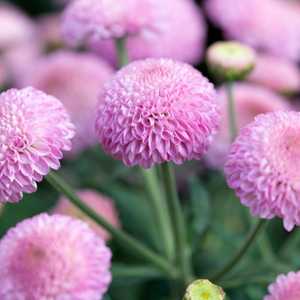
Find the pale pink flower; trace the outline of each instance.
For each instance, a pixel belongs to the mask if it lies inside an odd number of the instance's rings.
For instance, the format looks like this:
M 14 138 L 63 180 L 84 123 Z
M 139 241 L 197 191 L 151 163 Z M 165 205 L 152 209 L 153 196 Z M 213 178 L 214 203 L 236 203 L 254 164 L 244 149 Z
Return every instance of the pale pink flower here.
M 295 225 L 300 225 L 300 160 L 298 159 L 300 151 L 300 112 L 289 112 L 279 111 L 258 116 L 254 121 L 242 129 L 240 134 L 231 147 L 225 166 L 225 173 L 229 186 L 234 189 L 242 204 L 250 208 L 252 215 L 267 219 L 270 219 L 276 216 L 282 218 L 285 229 L 289 231 L 293 229 Z
M 73 146 L 70 155 L 74 156 L 89 147 L 97 143 L 94 126 L 96 114 L 97 97 L 104 84 L 113 74 L 113 69 L 104 61 L 90 54 L 77 53 L 66 51 L 60 51 L 44 57 L 37 61 L 33 67 L 24 72 L 19 84 L 21 86 L 26 86 L 30 85 L 56 97 L 62 101 L 69 113 L 73 122 L 76 127 L 76 135 L 73 141 Z
M 115 227 L 119 228 L 120 224 L 117 211 L 112 200 L 101 194 L 91 190 L 82 190 L 77 193 L 83 202 L 93 209 Z M 88 223 L 95 232 L 106 241 L 110 239 L 110 234 L 105 230 L 84 214 L 77 208 L 65 197 L 61 197 L 57 205 L 54 210 L 54 213 L 60 214 L 67 215 L 78 218 Z
M 291 108 L 287 100 L 268 89 L 254 84 L 246 83 L 236 83 L 233 91 L 234 95 L 235 113 L 237 121 L 237 126 L 239 130 L 249 123 L 253 121 L 256 115 L 279 110 L 290 110 Z M 217 99 L 221 106 L 221 122 L 220 131 L 214 139 L 210 148 L 206 156 L 206 162 L 210 167 L 218 169 L 223 169 L 223 168 L 229 149 L 231 143 L 230 138 L 230 134 L 228 114 L 228 96 L 225 87 L 223 87 L 218 90 Z
M 73 0 L 66 9 L 63 18 L 62 30 L 65 38 L 68 43 L 72 45 L 77 45 L 89 41 L 98 41 L 103 39 L 120 38 L 129 35 L 134 35 L 144 30 L 149 31 L 155 30 L 156 15 L 159 14 L 156 7 L 155 0 Z
M 277 278 L 275 282 L 276 283 L 271 284 L 268 289 L 269 291 L 269 295 L 265 296 L 263 300 L 299 300 L 300 298 L 300 272 L 294 273 L 296 272 L 291 272 L 286 275 L 281 274 Z
M 300 33 L 299 29 L 300 23 L 300 11 L 292 1 L 278 0 L 245 0 L 241 1 L 231 0 L 206 0 L 206 5 L 208 13 L 212 20 L 224 30 L 226 36 L 232 39 L 236 39 L 248 44 L 260 50 L 264 50 L 277 56 L 281 56 L 295 60 L 300 60 Z
M 133 62 L 118 72 L 108 85 L 107 84 L 100 98 L 96 123 L 96 130 L 100 143 L 106 152 L 121 160 L 128 166 L 139 165 L 148 168 L 154 164 L 169 161 L 180 164 L 187 160 L 202 158 L 218 128 L 219 122 L 219 108 L 215 98 L 215 91 L 212 84 L 195 69 L 189 65 L 168 59 L 145 59 L 147 60 Z
M 35 33 L 35 28 L 33 22 L 26 16 L 15 7 L 7 4 L 1 3 L 0 6 L 0 51 L 6 50 L 12 47 L 14 47 L 30 39 L 32 39 Z
M 111 281 L 110 265 L 111 253 L 102 240 L 83 222 L 66 216 L 41 214 L 31 219 L 25 220 L 9 231 L 0 242 L 0 280 L 1 284 L 0 293 L 1 300 L 58 300 L 62 299 L 69 300 L 101 300 Z
M 52 169 L 58 169 L 60 166 L 59 160 L 63 157 L 62 151 L 67 151 L 71 149 L 71 139 L 74 135 L 74 128 L 64 107 L 57 99 L 32 88 L 26 88 L 20 90 L 12 89 L 5 92 L 0 95 L 0 196 L 0 202 L 17 202 L 22 198 L 23 192 L 30 193 L 36 191 L 37 186 L 36 182 L 41 181 L 46 174 Z
M 277 57 L 270 55 L 266 54 L 262 54 L 257 56 L 256 65 L 254 69 L 250 74 L 248 80 L 255 83 L 261 84 L 277 92 L 284 93 L 292 93 L 300 91 L 300 71 L 298 65 L 284 58 Z
M 143 30 L 137 35 L 128 37 L 126 43 L 130 61 L 151 57 L 156 58 L 166 57 L 182 61 L 193 64 L 198 63 L 203 55 L 207 31 L 205 22 L 200 8 L 195 4 L 193 0 L 155 0 L 157 7 L 163 12 L 159 16 L 158 20 L 154 22 L 157 29 L 150 31 Z M 117 61 L 115 45 L 111 40 L 106 41 L 94 41 L 90 43 L 91 49 L 115 65 Z

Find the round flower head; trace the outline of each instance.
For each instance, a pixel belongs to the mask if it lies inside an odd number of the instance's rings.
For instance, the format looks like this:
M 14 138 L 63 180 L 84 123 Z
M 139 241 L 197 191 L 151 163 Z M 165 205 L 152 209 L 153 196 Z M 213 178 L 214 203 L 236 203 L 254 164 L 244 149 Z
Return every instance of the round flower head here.
M 83 300 L 100 300 L 106 291 L 111 279 L 110 269 L 111 252 L 105 245 L 102 239 L 95 234 L 84 222 L 66 216 L 41 214 L 31 219 L 25 220 L 9 231 L 0 242 L 0 279 L 1 283 L 0 296 L 1 300 L 15 300 L 19 299 L 34 300 L 58 300 L 62 299 Z
M 149 57 L 156 58 L 166 57 L 182 61 L 193 64 L 198 63 L 203 54 L 205 46 L 206 32 L 206 25 L 202 13 L 200 9 L 193 0 L 154 0 L 157 10 L 162 12 L 153 23 L 157 29 L 150 31 L 144 30 L 133 36 L 129 36 L 126 41 L 126 44 L 130 60 L 144 59 Z M 90 46 L 92 50 L 113 64 L 116 65 L 117 59 L 115 45 L 112 41 L 93 41 Z M 181 30 L 184 23 L 185 30 Z
M 253 215 L 263 218 L 270 219 L 276 216 L 282 218 L 286 230 L 291 231 L 295 225 L 300 225 L 300 206 L 299 202 L 300 192 L 300 166 L 298 157 L 300 152 L 300 113 L 296 112 L 285 112 L 281 111 L 262 115 L 256 117 L 255 121 L 242 129 L 240 134 L 231 147 L 225 167 L 225 172 L 229 186 L 234 189 L 243 204 L 249 207 Z
M 67 151 L 71 149 L 71 139 L 74 134 L 74 130 L 73 126 L 70 122 L 68 114 L 61 103 L 55 98 L 32 88 L 27 88 L 19 90 L 12 89 L 0 94 L 0 202 L 16 202 L 20 200 L 23 192 L 30 193 L 34 192 L 37 186 L 36 182 L 41 181 L 43 177 L 52 169 L 58 169 L 60 165 L 59 160 L 63 157 L 62 150 Z
M 118 215 L 112 200 L 96 192 L 88 190 L 83 190 L 78 192 L 78 196 L 90 207 L 94 209 L 97 213 L 105 218 L 111 224 L 116 227 L 120 227 Z M 72 216 L 80 219 L 88 223 L 94 230 L 97 234 L 105 240 L 111 239 L 108 232 L 102 228 L 88 217 L 84 214 L 78 209 L 66 198 L 62 197 L 59 202 L 57 206 L 54 210 L 55 213 Z
M 249 75 L 248 80 L 255 83 L 261 84 L 277 92 L 288 94 L 298 92 L 300 89 L 300 72 L 296 64 L 286 59 L 273 56 L 271 55 L 263 54 L 258 56 L 256 61 L 256 65 L 253 72 Z
M 206 0 L 206 6 L 208 14 L 214 22 L 223 29 L 227 38 L 238 40 L 254 47 L 259 50 L 263 50 L 277 56 L 282 56 L 294 60 L 300 60 L 300 31 L 298 30 L 300 23 L 300 11 L 292 1 L 278 0 L 245 0 L 241 1 L 231 0 Z
M 117 73 L 113 79 L 105 88 L 100 98 L 96 126 L 96 130 L 100 142 L 105 150 L 116 158 L 122 160 L 127 166 L 140 165 L 149 169 L 153 164 L 169 161 L 179 164 L 191 159 L 201 159 L 212 139 L 213 134 L 217 131 L 219 123 L 219 108 L 215 98 L 215 92 L 212 84 L 195 69 L 186 64 L 167 59 L 149 59 L 142 61 L 137 61 L 130 64 Z
M 128 35 L 134 35 L 143 30 L 154 30 L 153 25 L 153 19 L 155 19 L 156 10 L 153 0 L 75 0 L 70 3 L 65 12 L 64 15 L 62 28 L 64 36 L 67 42 L 72 45 L 77 45 L 89 41 L 98 41 L 103 39 L 118 38 L 124 37 Z
M 184 300 L 224 300 L 225 298 L 225 294 L 221 288 L 213 284 L 208 280 L 197 280 L 190 284 L 183 299 Z
M 70 114 L 72 120 L 76 127 L 76 135 L 73 142 L 73 146 L 70 155 L 74 156 L 89 147 L 97 143 L 94 127 L 95 119 L 95 109 L 97 102 L 97 96 L 103 85 L 113 74 L 113 69 L 106 63 L 90 54 L 86 54 L 61 51 L 45 57 L 36 62 L 34 66 L 24 73 L 19 83 L 20 86 L 26 86 L 30 85 L 56 97 L 61 100 Z
M 263 300 L 296 300 L 300 299 L 300 272 L 296 273 L 295 272 L 291 272 L 286 275 L 279 275 L 277 278 L 276 282 L 270 285 L 268 291 L 269 289 L 269 295 L 265 296 Z
M 218 42 L 208 47 L 207 58 L 207 63 L 213 75 L 218 79 L 222 81 L 237 80 L 242 80 L 251 72 L 254 67 L 255 63 L 255 54 L 253 50 L 247 46 L 241 44 L 237 42 Z
M 12 47 L 16 46 L 32 38 L 35 32 L 34 25 L 30 20 L 17 9 L 10 5 L 1 3 L 0 6 L 0 50 L 2 51 L 7 50 Z
M 238 131 L 239 130 L 249 123 L 253 121 L 255 117 L 259 114 L 282 110 L 290 110 L 291 108 L 287 100 L 268 89 L 254 84 L 246 83 L 237 83 L 234 87 L 234 93 L 235 107 L 237 122 Z M 228 114 L 228 96 L 225 88 L 223 87 L 218 90 L 217 99 L 221 106 L 221 123 L 220 130 L 214 139 L 205 158 L 208 166 L 218 169 L 223 169 L 224 165 L 231 143 Z

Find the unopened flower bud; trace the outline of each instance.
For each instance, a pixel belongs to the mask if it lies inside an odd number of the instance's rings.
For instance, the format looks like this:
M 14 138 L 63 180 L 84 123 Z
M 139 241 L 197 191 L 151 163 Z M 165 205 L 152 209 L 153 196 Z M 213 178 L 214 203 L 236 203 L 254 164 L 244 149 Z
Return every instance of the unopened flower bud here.
M 205 280 L 200 279 L 202 280 L 197 280 L 192 283 L 187 289 L 186 293 L 183 299 L 184 300 L 224 300 L 225 298 L 225 294 L 223 290 L 219 286 L 215 285 L 208 280 L 203 279 Z
M 253 49 L 237 42 L 217 42 L 208 48 L 207 55 L 207 63 L 210 70 L 213 76 L 215 76 L 217 80 L 224 81 L 230 81 L 243 80 L 253 69 L 255 65 L 255 61 L 256 57 Z

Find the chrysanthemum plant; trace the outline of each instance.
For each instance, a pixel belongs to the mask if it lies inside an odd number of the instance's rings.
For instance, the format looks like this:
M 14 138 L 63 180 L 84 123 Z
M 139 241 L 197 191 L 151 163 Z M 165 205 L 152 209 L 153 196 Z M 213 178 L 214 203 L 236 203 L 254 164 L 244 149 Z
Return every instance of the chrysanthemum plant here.
M 237 249 L 215 254 L 221 247 L 211 248 L 221 240 L 207 233 L 224 226 L 242 227 L 245 220 L 235 223 L 234 214 L 239 212 L 231 209 L 233 224 L 225 220 L 221 225 L 216 217 L 225 207 L 218 207 L 214 222 L 208 222 L 212 209 L 208 197 L 217 193 L 219 197 L 227 196 L 228 192 L 214 190 L 208 182 L 206 189 L 193 174 L 189 180 L 191 202 L 185 203 L 178 192 L 186 189 L 184 181 L 178 189 L 173 164 L 180 165 L 190 160 L 201 160 L 212 142 L 220 124 L 220 111 L 213 85 L 197 70 L 190 65 L 169 59 L 151 59 L 129 62 L 126 47 L 126 36 L 131 33 L 124 30 L 128 24 L 121 7 L 115 16 L 122 17 L 122 28 L 108 22 L 100 33 L 106 35 L 113 28 L 120 69 L 106 85 L 99 95 L 95 131 L 102 149 L 113 158 L 122 162 L 127 167 L 121 167 L 105 181 L 91 173 L 79 178 L 81 187 L 99 189 L 117 198 L 126 199 L 121 205 L 126 208 L 128 218 L 137 218 L 132 221 L 133 227 L 120 229 L 118 223 L 112 224 L 87 201 L 59 174 L 50 169 L 58 170 L 64 151 L 70 150 L 75 130 L 65 109 L 58 99 L 34 89 L 10 90 L 0 95 L 0 199 L 2 203 L 19 202 L 25 193 L 33 193 L 44 177 L 60 194 L 77 208 L 79 220 L 65 216 L 43 214 L 22 222 L 8 232 L 0 242 L 0 300 L 72 299 L 79 300 L 98 300 L 104 298 L 112 278 L 116 282 L 123 278 L 123 284 L 142 285 L 151 282 L 148 296 L 136 290 L 136 296 L 130 295 L 127 286 L 116 299 L 128 299 L 217 300 L 225 300 L 224 289 L 259 281 L 253 274 L 257 271 L 260 276 L 267 266 L 271 271 L 287 271 L 289 267 L 281 261 L 274 270 L 275 257 L 264 234 L 259 247 L 265 261 L 253 266 L 245 255 L 266 223 L 265 219 L 281 217 L 287 231 L 300 224 L 299 199 L 300 180 L 297 156 L 300 152 L 300 112 L 277 112 L 259 116 L 237 134 L 235 119 L 233 82 L 244 78 L 254 66 L 255 56 L 251 49 L 235 43 L 213 45 L 208 52 L 209 67 L 214 75 L 228 85 L 230 126 L 233 143 L 225 165 L 225 174 L 228 183 L 244 205 L 250 208 L 253 215 L 261 218 Z M 268 300 L 299 300 L 298 273 L 289 273 L 270 286 Z M 95 225 L 102 227 L 117 245 L 112 245 L 113 262 L 111 271 L 111 252 L 100 235 L 93 230 Z M 115 177 L 123 179 L 125 188 L 121 189 L 114 181 Z M 94 221 L 90 228 L 83 220 L 82 213 Z M 96 172 L 103 173 L 104 166 L 98 163 Z M 239 272 L 246 270 L 248 275 L 242 278 Z M 163 292 L 156 291 L 156 281 Z M 247 223 L 253 223 L 247 212 Z

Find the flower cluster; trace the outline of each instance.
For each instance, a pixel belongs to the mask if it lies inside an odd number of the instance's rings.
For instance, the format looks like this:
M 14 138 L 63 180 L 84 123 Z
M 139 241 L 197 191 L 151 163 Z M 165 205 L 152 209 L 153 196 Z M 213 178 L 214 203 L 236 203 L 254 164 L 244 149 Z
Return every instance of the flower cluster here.
M 242 129 L 240 134 L 231 147 L 225 167 L 225 172 L 229 186 L 234 189 L 243 204 L 249 207 L 253 215 L 263 218 L 270 219 L 276 216 L 283 219 L 285 229 L 289 231 L 293 229 L 295 225 L 300 225 L 300 206 L 299 201 L 300 187 L 299 183 L 300 177 L 300 167 L 298 158 L 300 151 L 300 113 L 296 112 L 275 112 L 259 116 L 251 123 Z
M 67 113 L 60 101 L 53 97 L 32 88 L 27 88 L 19 90 L 12 89 L 0 95 L 0 135 L 1 139 L 0 150 L 0 202 L 18 202 L 22 197 L 23 192 L 30 193 L 34 192 L 37 187 L 36 182 L 41 181 L 46 174 L 52 169 L 58 169 L 60 165 L 59 161 L 63 156 L 63 151 L 69 151 L 71 148 L 71 139 L 74 135 L 74 127 L 71 123 Z
M 191 159 L 201 159 L 218 128 L 219 122 L 219 107 L 215 98 L 215 92 L 212 84 L 195 69 L 186 64 L 167 59 L 149 59 L 142 61 L 137 61 L 132 63 L 118 72 L 105 88 L 100 98 L 96 123 L 96 129 L 99 140 L 105 151 L 109 153 L 129 166 L 138 165 L 148 168 L 155 164 L 170 161 L 179 164 Z
M 29 300 L 54 299 L 99 300 L 106 291 L 111 279 L 111 275 L 109 271 L 110 265 L 111 253 L 102 240 L 83 222 L 66 216 L 41 214 L 31 219 L 25 220 L 9 231 L 0 242 L 0 280 L 1 284 L 0 295 L 1 300 L 24 299 Z

